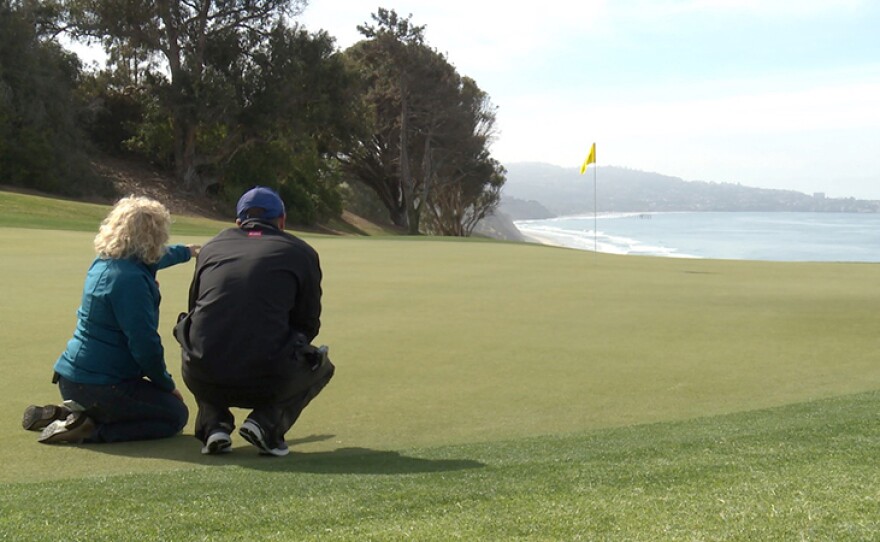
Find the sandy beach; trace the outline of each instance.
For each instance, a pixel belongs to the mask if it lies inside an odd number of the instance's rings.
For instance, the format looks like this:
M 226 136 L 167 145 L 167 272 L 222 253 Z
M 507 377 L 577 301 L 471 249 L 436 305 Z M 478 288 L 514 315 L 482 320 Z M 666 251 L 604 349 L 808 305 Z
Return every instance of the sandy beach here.
M 539 244 L 557 247 L 568 248 L 565 244 L 549 235 L 542 235 L 529 232 L 528 234 L 520 232 L 528 243 Z

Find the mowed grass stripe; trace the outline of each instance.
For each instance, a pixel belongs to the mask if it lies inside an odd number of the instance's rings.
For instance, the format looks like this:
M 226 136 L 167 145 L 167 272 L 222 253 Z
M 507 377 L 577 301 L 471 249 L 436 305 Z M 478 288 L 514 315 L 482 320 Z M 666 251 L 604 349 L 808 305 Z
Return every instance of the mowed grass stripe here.
M 8 539 L 51 540 L 66 538 L 100 540 L 514 540 L 825 540 L 856 541 L 875 540 L 880 530 L 880 473 L 877 469 L 880 393 L 874 392 L 758 411 L 684 421 L 601 430 L 579 434 L 386 452 L 372 450 L 295 453 L 285 461 L 254 457 L 231 465 L 215 457 L 216 467 L 164 473 L 90 477 L 52 482 L 0 485 L 0 530 Z M 47 503 L 77 503 L 73 507 L 41 505 Z
M 87 203 L 41 196 L 0 191 L 0 227 L 97 232 L 98 227 L 111 208 L 110 205 Z M 196 217 L 173 214 L 172 230 L 175 234 L 186 235 L 213 235 L 227 225 L 219 221 Z

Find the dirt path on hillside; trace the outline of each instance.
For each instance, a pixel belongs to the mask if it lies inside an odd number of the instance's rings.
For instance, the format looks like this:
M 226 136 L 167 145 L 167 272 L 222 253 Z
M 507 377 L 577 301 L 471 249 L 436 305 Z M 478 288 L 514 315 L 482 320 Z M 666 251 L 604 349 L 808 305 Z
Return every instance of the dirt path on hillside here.
M 92 165 L 98 174 L 110 180 L 120 197 L 131 195 L 149 197 L 161 202 L 174 214 L 198 216 L 220 219 L 229 219 L 234 213 L 229 209 L 225 209 L 217 202 L 208 197 L 185 192 L 178 187 L 171 176 L 159 169 L 146 163 L 106 156 L 102 156 L 92 160 Z

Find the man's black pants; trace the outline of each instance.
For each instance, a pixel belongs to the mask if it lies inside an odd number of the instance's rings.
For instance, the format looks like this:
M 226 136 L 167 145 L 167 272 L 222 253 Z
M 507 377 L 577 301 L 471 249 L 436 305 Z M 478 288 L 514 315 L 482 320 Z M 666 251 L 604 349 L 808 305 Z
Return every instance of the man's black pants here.
M 195 436 L 204 443 L 210 434 L 219 429 L 231 432 L 235 427 L 235 421 L 229 407 L 249 408 L 253 411 L 247 416 L 260 425 L 269 444 L 274 447 L 285 440 L 285 435 L 297 420 L 304 409 L 323 389 L 334 375 L 335 367 L 326 357 L 321 364 L 314 369 L 305 361 L 296 361 L 297 369 L 289 378 L 258 382 L 241 382 L 234 385 L 219 385 L 197 379 L 183 371 L 184 382 L 195 397 L 198 408 L 198 412 L 195 422 Z

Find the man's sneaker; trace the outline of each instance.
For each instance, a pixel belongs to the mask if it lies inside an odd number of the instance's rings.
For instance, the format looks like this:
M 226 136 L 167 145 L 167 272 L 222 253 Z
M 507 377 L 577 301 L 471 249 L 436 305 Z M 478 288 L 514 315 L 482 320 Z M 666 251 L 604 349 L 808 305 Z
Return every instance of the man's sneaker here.
M 63 420 L 57 420 L 49 424 L 43 431 L 37 442 L 48 444 L 64 443 L 65 444 L 79 444 L 92 435 L 96 428 L 95 422 L 85 414 L 80 412 L 74 412 L 69 415 Z
M 240 435 L 251 444 L 260 449 L 260 453 L 266 455 L 271 455 L 280 457 L 285 456 L 290 452 L 286 442 L 281 442 L 280 445 L 274 446 L 268 443 L 263 431 L 259 424 L 252 419 L 248 418 L 242 425 L 239 431 Z
M 41 431 L 53 422 L 57 420 L 64 420 L 72 412 L 67 407 L 59 405 L 47 405 L 43 406 L 31 405 L 25 409 L 22 420 L 22 427 L 27 430 Z
M 207 455 L 225 453 L 231 452 L 231 437 L 229 433 L 221 429 L 222 430 L 216 430 L 210 434 L 201 450 L 201 453 Z

